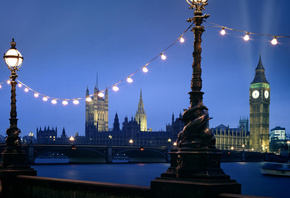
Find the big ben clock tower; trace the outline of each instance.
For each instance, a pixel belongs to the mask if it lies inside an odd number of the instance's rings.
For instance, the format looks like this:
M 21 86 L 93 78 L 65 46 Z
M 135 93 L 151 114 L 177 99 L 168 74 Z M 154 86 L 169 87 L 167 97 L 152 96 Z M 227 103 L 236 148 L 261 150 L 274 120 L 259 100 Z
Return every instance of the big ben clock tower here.
M 259 62 L 255 70 L 255 76 L 250 86 L 250 100 L 249 98 L 250 106 L 250 149 L 254 149 L 255 151 L 266 152 L 267 149 L 269 149 L 269 116 L 270 94 L 270 87 L 268 82 L 265 76 L 265 70 L 262 63 L 260 54 Z

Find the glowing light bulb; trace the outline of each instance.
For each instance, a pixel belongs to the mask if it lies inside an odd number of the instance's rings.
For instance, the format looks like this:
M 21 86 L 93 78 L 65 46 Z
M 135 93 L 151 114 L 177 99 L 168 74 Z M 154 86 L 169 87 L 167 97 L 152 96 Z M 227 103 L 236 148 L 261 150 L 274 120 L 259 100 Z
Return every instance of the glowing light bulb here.
M 225 35 L 226 33 L 225 29 L 223 27 L 220 33 L 221 35 Z
M 63 106 L 64 105 L 68 105 L 68 101 L 67 100 L 63 100 L 65 101 L 62 101 Z
M 103 92 L 99 92 L 98 95 L 101 99 L 102 98 L 104 97 L 104 93 Z
M 148 72 L 148 69 L 145 65 L 142 70 L 145 74 L 146 73 Z
M 278 43 L 276 36 L 272 39 L 271 44 L 273 45 L 277 45 Z
M 134 80 L 130 77 L 128 77 L 127 80 L 128 83 L 132 83 L 133 81 Z
M 247 41 L 250 39 L 249 34 L 248 32 L 243 38 L 246 42 Z
M 79 104 L 79 100 L 75 99 L 74 101 L 73 99 L 73 104 L 78 105 Z
M 27 87 L 23 90 L 26 92 L 30 91 L 29 90 Z
M 19 88 L 23 86 L 22 85 L 20 82 L 18 85 Z
M 86 100 L 87 102 L 91 102 L 92 101 L 91 97 L 87 97 Z
M 114 90 L 112 91 L 118 91 L 119 89 L 115 84 L 112 89 Z
M 39 94 L 38 93 L 34 93 L 34 97 L 37 97 L 35 98 L 39 97 Z
M 182 37 L 180 37 L 179 41 L 181 42 L 179 43 L 184 43 L 185 41 L 186 40 Z
M 167 56 L 162 53 L 161 55 L 161 59 L 164 60 L 166 60 L 167 57 L 165 57 Z
M 7 84 L 11 84 L 11 81 L 9 80 L 8 79 Z
M 43 97 L 43 101 L 48 101 L 48 97 Z
M 53 104 L 57 104 L 57 100 L 55 99 L 54 99 L 50 102 Z

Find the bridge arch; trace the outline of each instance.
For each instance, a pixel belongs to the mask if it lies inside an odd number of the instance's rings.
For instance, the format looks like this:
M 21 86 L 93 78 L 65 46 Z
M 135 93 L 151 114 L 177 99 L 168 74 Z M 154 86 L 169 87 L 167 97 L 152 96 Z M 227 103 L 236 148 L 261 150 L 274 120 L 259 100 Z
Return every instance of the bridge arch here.
M 93 148 L 89 148 L 75 147 L 67 146 L 69 147 L 56 148 L 58 147 L 52 147 L 44 149 L 36 149 L 35 155 L 34 156 L 34 160 L 39 157 L 42 156 L 47 153 L 60 153 L 68 157 L 70 162 L 81 163 L 85 162 L 92 163 L 106 163 L 107 161 L 107 155 L 106 150 L 98 150 Z
M 117 156 L 126 156 L 128 157 L 130 162 L 168 162 L 168 153 L 164 151 L 161 151 L 156 149 L 150 148 L 146 148 L 140 147 L 138 148 L 128 148 L 113 150 L 112 158 L 115 159 L 119 157 Z

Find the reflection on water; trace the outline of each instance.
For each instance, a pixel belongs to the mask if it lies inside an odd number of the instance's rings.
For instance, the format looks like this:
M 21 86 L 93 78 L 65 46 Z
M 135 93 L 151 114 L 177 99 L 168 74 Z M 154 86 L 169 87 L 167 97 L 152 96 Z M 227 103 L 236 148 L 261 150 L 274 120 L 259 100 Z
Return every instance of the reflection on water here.
M 160 176 L 160 174 L 166 171 L 169 166 L 167 163 L 161 163 L 159 164 L 101 164 L 79 165 L 71 164 L 73 165 L 37 165 L 33 166 L 37 171 L 38 176 L 82 180 L 116 183 L 150 186 L 150 181 Z M 263 196 L 284 198 L 289 197 L 289 190 L 286 186 L 290 184 L 290 178 L 286 177 L 281 177 L 265 176 L 260 173 L 260 167 L 263 163 L 245 163 L 242 162 L 238 163 L 222 163 L 221 167 L 222 167 L 225 173 L 231 176 L 231 178 L 237 180 L 237 182 L 242 184 L 242 194 L 249 195 Z

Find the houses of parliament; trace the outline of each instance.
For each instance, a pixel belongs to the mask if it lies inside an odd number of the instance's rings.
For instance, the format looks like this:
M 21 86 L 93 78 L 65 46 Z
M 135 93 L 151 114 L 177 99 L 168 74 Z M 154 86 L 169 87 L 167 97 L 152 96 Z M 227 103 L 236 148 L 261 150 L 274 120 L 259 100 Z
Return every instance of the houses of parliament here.
M 135 117 L 130 119 L 126 116 L 121 128 L 118 114 L 115 115 L 112 131 L 108 127 L 109 102 L 108 90 L 105 90 L 105 94 L 103 98 L 98 96 L 99 91 L 97 87 L 95 87 L 93 96 L 90 96 L 88 88 L 86 91 L 86 97 L 92 98 L 86 102 L 85 115 L 85 135 L 86 141 L 90 144 L 98 144 L 102 145 L 106 144 L 117 145 L 140 145 L 144 146 L 157 145 L 171 145 L 177 138 L 178 133 L 183 130 L 184 124 L 181 120 L 181 113 L 177 119 L 172 115 L 171 123 L 166 125 L 166 131 L 156 131 L 148 130 L 147 121 L 147 116 L 145 112 L 142 95 L 142 91 L 140 91 L 140 97 Z M 249 92 L 250 120 L 246 117 L 240 118 L 239 123 L 237 128 L 231 128 L 222 124 L 216 127 L 211 129 L 216 139 L 216 148 L 223 150 L 229 150 L 233 149 L 237 150 L 246 149 L 254 151 L 265 152 L 269 147 L 269 116 L 270 94 L 270 87 L 265 75 L 265 70 L 260 55 L 254 78 L 250 85 Z

